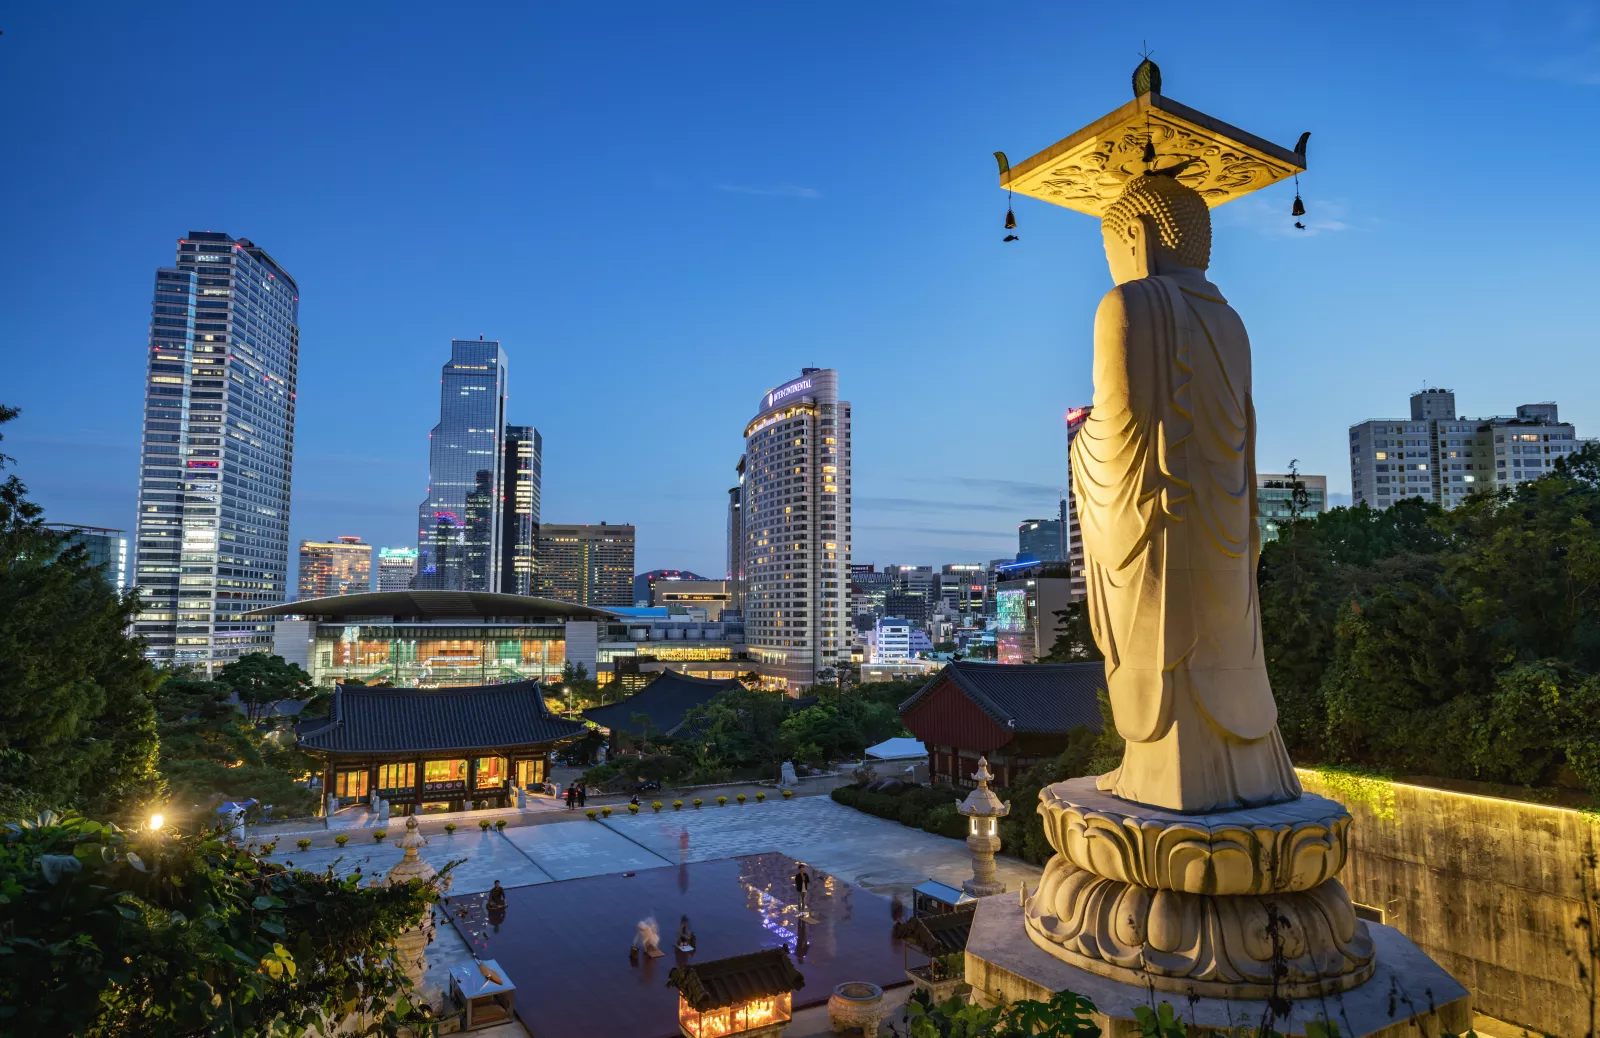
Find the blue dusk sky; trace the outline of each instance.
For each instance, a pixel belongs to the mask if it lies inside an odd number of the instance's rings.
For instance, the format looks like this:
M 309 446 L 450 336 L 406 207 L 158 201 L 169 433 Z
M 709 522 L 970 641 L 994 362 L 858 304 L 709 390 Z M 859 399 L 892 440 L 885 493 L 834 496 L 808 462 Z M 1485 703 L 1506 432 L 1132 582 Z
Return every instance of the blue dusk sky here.
M 1211 275 L 1242 315 L 1253 338 L 1260 470 L 1280 470 L 1293 458 L 1348 500 L 1347 425 L 1407 413 L 1407 395 L 1426 384 L 1453 388 L 1465 415 L 1509 413 L 1520 403 L 1555 399 L 1582 436 L 1600 435 L 1595 278 L 1600 226 L 1600 8 L 1594 4 L 1410 3 L 1300 5 L 883 3 L 733 4 L 10 4 L 0 9 L 1 196 L 0 401 L 24 409 L 3 443 L 50 520 L 132 527 L 152 275 L 189 230 L 253 238 L 299 280 L 302 312 L 292 537 L 412 544 L 449 339 L 497 337 L 510 355 L 510 419 L 543 431 L 545 521 L 637 523 L 638 565 L 723 573 L 726 490 L 758 397 L 805 366 L 836 367 L 854 411 L 854 561 L 940 564 L 1014 554 L 1017 521 L 1051 514 L 1066 477 L 1064 412 L 1090 400 L 1092 313 L 1110 284 L 1095 220 L 1019 198 L 1020 242 L 1001 244 L 1004 202 L 991 152 L 1021 160 L 1123 103 L 1144 40 L 1162 67 L 1166 95 L 1288 147 L 1310 129 L 1306 232 L 1292 229 L 1290 184 L 1218 208 Z

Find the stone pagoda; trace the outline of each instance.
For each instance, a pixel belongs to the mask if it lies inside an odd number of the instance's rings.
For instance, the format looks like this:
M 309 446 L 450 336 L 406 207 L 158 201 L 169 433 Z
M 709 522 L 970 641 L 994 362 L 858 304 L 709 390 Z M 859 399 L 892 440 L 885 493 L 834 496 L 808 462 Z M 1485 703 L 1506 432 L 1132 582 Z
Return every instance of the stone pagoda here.
M 986 758 L 980 757 L 973 778 L 977 784 L 964 801 L 957 804 L 958 813 L 969 818 L 969 832 L 966 842 L 973 855 L 973 877 L 962 884 L 963 890 L 975 897 L 984 897 L 1004 892 L 1005 885 L 997 879 L 994 855 L 999 850 L 998 819 L 1009 814 L 1011 804 L 1001 802 L 987 784 L 993 777 L 988 768 Z
M 1091 999 L 1105 1034 L 1130 1034 L 1136 1007 L 1169 1000 L 1195 1031 L 1267 1025 L 1288 1036 L 1331 1018 L 1343 1036 L 1462 1033 L 1472 1024 L 1467 991 L 1395 929 L 1360 919 L 1338 875 L 1347 860 L 1350 816 L 1339 803 L 1303 793 L 1280 734 L 1263 652 L 1256 579 L 1259 539 L 1250 344 L 1242 320 L 1210 278 L 1211 208 L 1304 171 L 1306 134 L 1292 152 L 1164 97 L 1158 68 L 1147 59 L 1134 73 L 1134 100 L 1016 166 L 999 153 L 1002 187 L 1099 218 L 1112 281 L 1094 320 L 1094 409 L 1072 439 L 1070 461 L 1084 548 L 1087 605 L 1125 758 L 1110 774 L 1062 782 L 1042 790 L 1038 810 L 1054 854 L 1034 891 L 979 902 L 968 944 L 966 978 L 981 1001 L 1048 997 L 1063 989 Z

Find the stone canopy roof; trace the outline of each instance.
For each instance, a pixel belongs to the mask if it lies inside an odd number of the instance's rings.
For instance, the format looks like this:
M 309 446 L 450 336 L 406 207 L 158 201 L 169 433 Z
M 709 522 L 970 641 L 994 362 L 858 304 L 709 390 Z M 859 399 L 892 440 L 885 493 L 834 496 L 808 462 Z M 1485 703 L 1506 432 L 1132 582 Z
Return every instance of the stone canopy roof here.
M 704 1012 L 800 989 L 804 986 L 804 977 L 793 965 L 785 947 L 775 947 L 753 953 L 700 963 L 693 963 L 673 969 L 669 975 L 668 986 L 677 988 L 684 1001 L 697 1012 Z
M 1064 734 L 1082 726 L 1098 732 L 1103 726 L 1098 702 L 1099 692 L 1106 687 L 1104 663 L 1098 661 L 1060 664 L 1007 664 L 952 662 L 898 707 L 903 717 L 948 679 L 997 726 L 1019 733 Z
M 297 733 L 299 746 L 309 752 L 336 755 L 433 753 L 534 747 L 584 733 L 586 725 L 552 716 L 546 708 L 539 682 L 527 681 L 494 685 L 431 689 L 336 686 L 328 719 L 302 725 Z

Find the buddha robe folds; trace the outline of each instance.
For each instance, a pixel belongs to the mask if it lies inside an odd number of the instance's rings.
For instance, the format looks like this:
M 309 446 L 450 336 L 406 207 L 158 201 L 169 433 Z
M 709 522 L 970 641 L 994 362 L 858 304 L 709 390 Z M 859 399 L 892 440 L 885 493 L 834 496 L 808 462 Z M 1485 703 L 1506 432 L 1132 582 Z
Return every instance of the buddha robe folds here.
M 1248 337 L 1239 316 L 1198 270 L 1185 270 L 1126 282 L 1105 295 L 1096 315 L 1094 348 L 1095 407 L 1071 447 L 1072 478 L 1084 544 L 1089 612 L 1095 641 L 1105 655 L 1108 689 L 1118 731 L 1127 742 L 1122 767 L 1100 779 L 1100 787 L 1129 800 L 1181 811 L 1211 811 L 1295 799 L 1301 790 L 1279 734 L 1262 648 L 1256 568 L 1260 547 L 1256 515 L 1255 430 Z

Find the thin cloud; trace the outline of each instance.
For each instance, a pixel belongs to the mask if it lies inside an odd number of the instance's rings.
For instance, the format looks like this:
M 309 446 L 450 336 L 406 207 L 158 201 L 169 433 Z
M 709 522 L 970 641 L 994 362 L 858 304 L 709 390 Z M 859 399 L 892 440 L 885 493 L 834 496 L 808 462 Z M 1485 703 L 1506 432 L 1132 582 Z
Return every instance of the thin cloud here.
M 724 192 L 762 197 L 791 198 L 812 200 L 821 198 L 821 192 L 816 189 L 790 184 L 771 186 L 765 186 L 730 184 L 718 184 L 715 189 Z
M 1271 200 L 1255 197 L 1241 199 L 1220 210 L 1227 226 L 1243 228 L 1267 235 L 1281 237 L 1314 237 L 1324 233 L 1335 233 L 1353 229 L 1354 225 L 1349 221 L 1349 207 L 1344 202 L 1307 198 L 1305 202 L 1307 215 L 1297 218 L 1289 215 L 1288 205 L 1275 196 Z M 1304 225 L 1304 229 L 1295 226 L 1296 221 Z
M 950 528 L 880 523 L 857 524 L 862 530 L 879 530 L 913 534 L 928 534 L 992 540 L 1001 543 L 1008 543 L 1015 535 L 1007 532 L 991 530 Z
M 897 497 L 862 496 L 858 495 L 852 503 L 858 513 L 863 510 L 900 511 L 976 511 L 1006 513 L 1014 511 L 1009 505 L 991 503 Z

